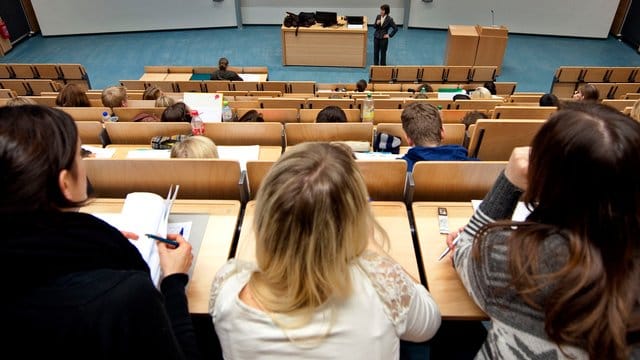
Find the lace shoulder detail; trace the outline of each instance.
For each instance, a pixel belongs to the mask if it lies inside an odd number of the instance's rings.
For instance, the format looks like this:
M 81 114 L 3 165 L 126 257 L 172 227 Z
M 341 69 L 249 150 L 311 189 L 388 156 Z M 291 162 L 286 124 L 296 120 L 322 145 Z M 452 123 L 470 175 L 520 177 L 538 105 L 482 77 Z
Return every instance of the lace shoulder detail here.
M 253 271 L 256 265 L 240 261 L 234 258 L 232 258 L 225 263 L 218 271 L 216 275 L 213 280 L 211 290 L 209 302 L 209 313 L 213 314 L 214 309 L 217 298 L 224 283 L 232 276 L 242 271 Z
M 405 320 L 410 307 L 412 297 L 414 296 L 416 289 L 413 281 L 405 272 L 401 266 L 391 259 L 370 251 L 366 251 L 359 257 L 359 265 L 370 280 L 373 286 L 383 303 L 386 314 L 395 326 Z

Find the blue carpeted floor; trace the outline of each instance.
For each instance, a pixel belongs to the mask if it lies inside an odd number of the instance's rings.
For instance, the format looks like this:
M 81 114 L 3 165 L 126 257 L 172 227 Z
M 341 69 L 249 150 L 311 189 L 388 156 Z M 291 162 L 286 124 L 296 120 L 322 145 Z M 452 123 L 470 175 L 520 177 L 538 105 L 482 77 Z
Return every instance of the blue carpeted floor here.
M 143 65 L 215 65 L 219 57 L 226 56 L 233 66 L 268 66 L 271 80 L 312 80 L 318 82 L 354 82 L 361 78 L 368 79 L 368 68 L 304 67 L 294 66 L 286 67 L 282 65 L 280 26 L 246 26 L 242 29 L 230 28 L 89 35 L 50 37 L 35 36 L 18 44 L 0 62 L 45 63 L 81 63 L 87 68 L 93 88 L 101 88 L 117 83 L 122 79 L 137 79 L 143 74 Z M 518 81 L 517 91 L 549 91 L 555 68 L 564 65 L 619 66 L 640 66 L 640 55 L 629 46 L 611 37 L 607 39 L 586 39 L 510 34 L 501 74 L 498 81 Z M 411 29 L 401 29 L 391 41 L 388 53 L 388 65 L 442 64 L 447 34 L 445 30 Z M 372 61 L 372 41 L 368 46 L 368 66 Z

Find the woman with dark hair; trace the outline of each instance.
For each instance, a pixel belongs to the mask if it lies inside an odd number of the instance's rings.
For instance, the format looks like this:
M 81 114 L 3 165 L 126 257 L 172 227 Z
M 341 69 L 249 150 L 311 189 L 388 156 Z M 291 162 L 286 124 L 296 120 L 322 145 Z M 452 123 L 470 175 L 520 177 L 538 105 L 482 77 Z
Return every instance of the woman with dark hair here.
M 191 116 L 189 107 L 183 102 L 178 102 L 165 108 L 161 116 L 161 122 L 191 122 Z
M 539 106 L 549 106 L 560 107 L 560 102 L 556 95 L 550 93 L 546 93 L 540 97 L 539 102 Z
M 376 17 L 374 25 L 375 32 L 374 33 L 374 65 L 386 65 L 386 55 L 389 39 L 394 36 L 398 29 L 392 17 L 389 16 L 390 8 L 388 4 L 383 4 L 380 8 L 380 13 Z
M 321 110 L 318 114 L 316 118 L 316 123 L 342 123 L 347 122 L 347 118 L 344 110 L 337 106 L 327 106 Z
M 258 110 L 251 109 L 239 118 L 238 117 L 237 122 L 264 122 L 263 114 L 257 111 Z
M 73 118 L 60 110 L 39 106 L 26 105 L 19 107 L 0 107 L 0 225 L 3 229 L 3 240 L 0 249 L 0 271 L 7 275 L 3 280 L 4 291 L 0 301 L 0 317 L 9 331 L 4 334 L 0 343 L 5 351 L 19 353 L 21 358 L 114 359 L 136 358 L 173 359 L 199 358 L 195 337 L 188 311 L 185 289 L 188 279 L 187 272 L 192 261 L 191 246 L 180 235 L 169 235 L 180 244 L 176 249 L 158 244 L 161 265 L 164 276 L 158 292 L 150 277 L 149 268 L 136 248 L 116 229 L 91 215 L 77 212 L 78 208 L 88 202 L 87 181 L 78 133 Z
M 492 325 L 485 343 L 476 358 L 529 358 L 630 359 L 640 355 L 640 195 L 640 124 L 609 107 L 596 104 L 571 104 L 552 115 L 533 139 L 531 148 L 515 148 L 506 168 L 460 235 L 453 258 L 455 266 L 465 286 L 474 300 L 491 317 Z M 531 213 L 524 222 L 509 221 L 522 192 Z M 451 248 L 454 232 L 447 239 Z
M 229 63 L 226 58 L 223 57 L 219 59 L 219 69 L 214 72 L 211 76 L 211 80 L 221 80 L 240 81 L 244 80 L 235 72 L 227 69 Z
M 91 104 L 85 92 L 78 84 L 71 83 L 65 85 L 59 92 L 55 102 L 57 107 L 90 107 Z
M 368 85 L 366 80 L 362 79 L 361 79 L 357 81 L 356 86 L 356 92 L 365 92 L 367 88 Z

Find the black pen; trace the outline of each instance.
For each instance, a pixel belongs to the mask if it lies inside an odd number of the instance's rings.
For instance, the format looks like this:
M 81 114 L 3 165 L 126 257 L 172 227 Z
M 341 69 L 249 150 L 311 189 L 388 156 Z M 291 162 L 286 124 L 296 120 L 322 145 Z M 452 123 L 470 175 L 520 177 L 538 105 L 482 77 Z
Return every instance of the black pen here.
M 179 245 L 180 244 L 176 241 L 161 237 L 156 235 L 150 234 L 146 234 L 144 235 L 150 238 L 173 246 L 177 248 Z

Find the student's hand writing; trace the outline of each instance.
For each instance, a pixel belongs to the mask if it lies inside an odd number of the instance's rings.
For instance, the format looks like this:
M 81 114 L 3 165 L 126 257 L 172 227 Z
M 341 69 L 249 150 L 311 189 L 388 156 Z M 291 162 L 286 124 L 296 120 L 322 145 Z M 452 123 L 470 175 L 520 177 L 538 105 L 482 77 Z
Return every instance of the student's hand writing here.
M 177 241 L 180 245 L 176 248 L 165 243 L 157 242 L 161 268 L 165 277 L 177 273 L 187 273 L 191 265 L 193 259 L 192 248 L 191 244 L 184 239 L 180 234 L 167 234 L 168 239 Z
M 128 239 L 134 240 L 138 240 L 139 236 L 135 233 L 127 231 L 121 231 L 122 235 Z
M 459 233 L 463 231 L 464 227 L 460 227 L 457 231 L 453 231 L 448 234 L 446 240 L 447 247 L 450 249 L 450 257 L 452 265 L 454 265 L 453 260 L 453 254 L 455 250 L 455 246 L 456 246 L 453 242 L 459 234 Z
M 528 185 L 527 180 L 527 176 L 529 161 L 530 147 L 516 147 L 512 152 L 508 163 L 505 170 L 505 174 L 508 180 L 514 185 L 522 190 L 526 190 Z

